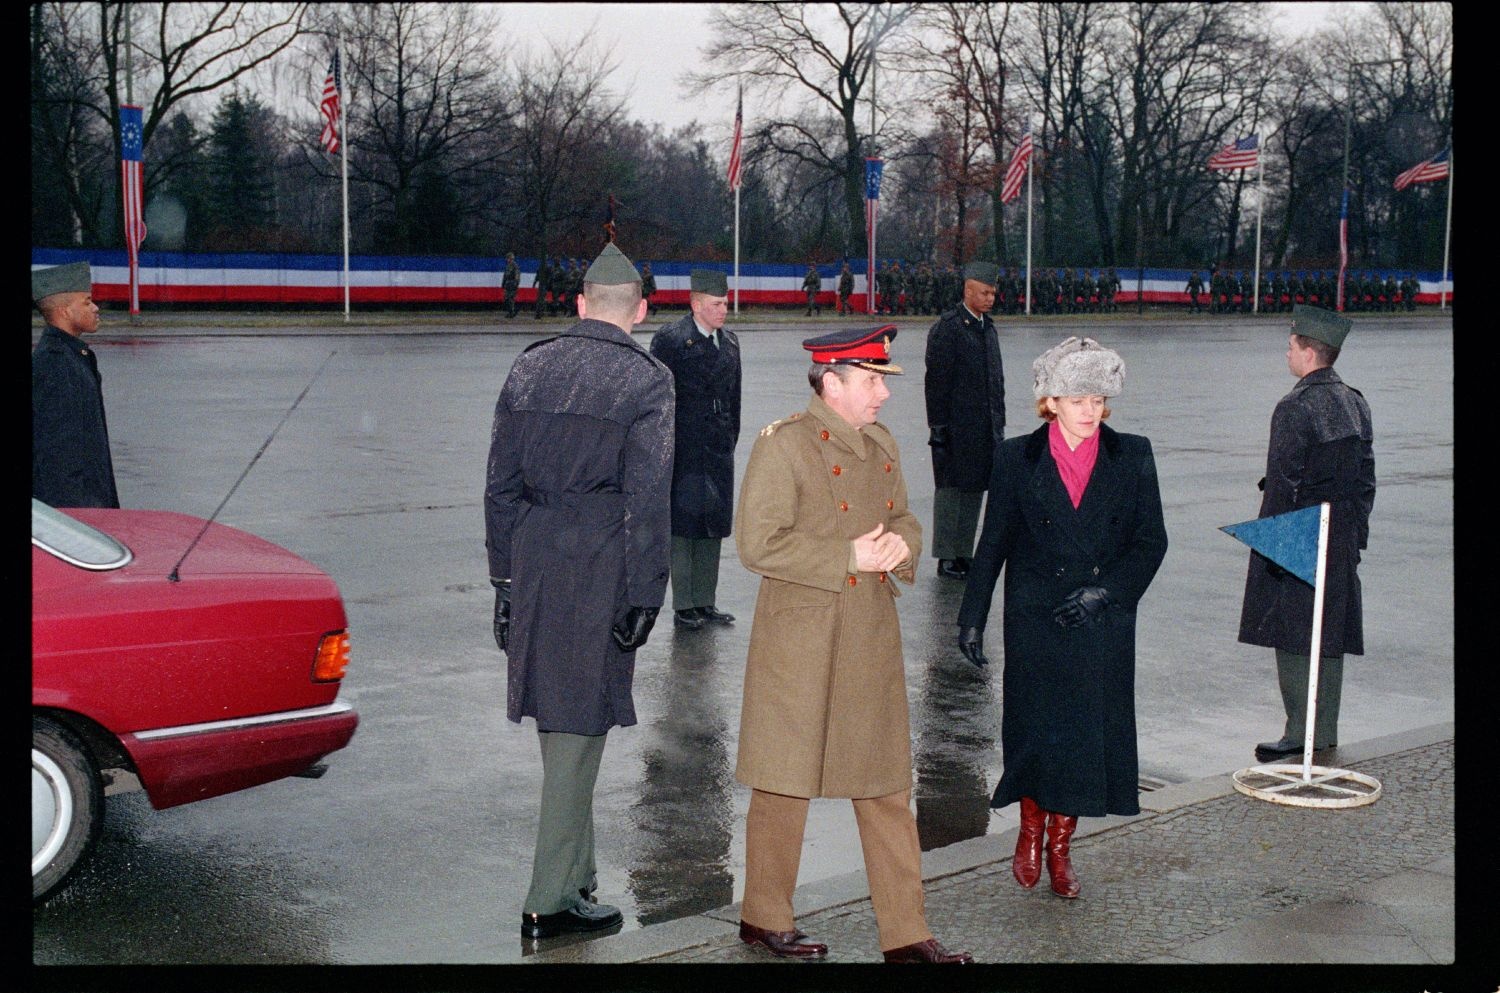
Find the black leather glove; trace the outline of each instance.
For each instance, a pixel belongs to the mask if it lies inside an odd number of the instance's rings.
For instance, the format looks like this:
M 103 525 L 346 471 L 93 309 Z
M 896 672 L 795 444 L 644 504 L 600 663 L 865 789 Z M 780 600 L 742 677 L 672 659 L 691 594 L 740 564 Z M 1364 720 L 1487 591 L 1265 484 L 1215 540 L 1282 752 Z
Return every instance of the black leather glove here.
M 658 614 L 658 608 L 631 606 L 623 618 L 613 626 L 612 635 L 620 650 L 626 652 L 635 650 L 644 644 Z
M 1075 590 L 1066 597 L 1060 606 L 1053 611 L 1053 619 L 1064 628 L 1096 623 L 1104 611 L 1113 601 L 1106 589 L 1096 586 L 1085 586 Z
M 982 643 L 982 632 L 980 628 L 960 626 L 958 638 L 958 647 L 965 658 L 977 667 L 983 667 L 987 665 L 988 661 L 983 652 Z
M 1273 561 L 1267 559 L 1266 562 L 1268 572 L 1271 577 L 1279 580 L 1286 577 L 1289 574 L 1287 570 Z
M 944 425 L 930 427 L 929 443 L 935 478 L 942 481 L 946 476 L 950 460 L 951 450 L 949 446 L 949 428 Z
M 493 632 L 497 645 L 502 652 L 507 651 L 508 637 L 511 609 L 511 580 L 492 581 L 496 591 L 496 597 L 493 621 Z

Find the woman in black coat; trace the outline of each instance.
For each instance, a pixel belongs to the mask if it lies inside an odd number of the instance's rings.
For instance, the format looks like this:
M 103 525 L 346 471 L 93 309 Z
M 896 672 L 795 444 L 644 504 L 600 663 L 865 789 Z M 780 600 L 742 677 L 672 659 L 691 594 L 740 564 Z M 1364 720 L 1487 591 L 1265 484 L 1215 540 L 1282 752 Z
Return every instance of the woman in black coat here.
M 984 666 L 982 638 L 997 577 L 1004 565 L 1003 775 L 991 802 L 995 809 L 1021 801 L 1021 827 L 1012 869 L 1019 884 L 1030 889 L 1039 879 L 1044 830 L 1049 875 L 1054 893 L 1076 898 L 1079 888 L 1068 850 L 1079 817 L 1139 813 L 1134 694 L 1136 606 L 1164 558 L 1167 542 L 1151 445 L 1145 437 L 1117 433 L 1102 423 L 1111 413 L 1105 402 L 1123 387 L 1124 365 L 1118 354 L 1089 339 L 1069 338 L 1034 362 L 1036 410 L 1047 423 L 1032 434 L 1007 440 L 999 447 L 983 528 L 959 616 L 959 647 L 970 661 Z

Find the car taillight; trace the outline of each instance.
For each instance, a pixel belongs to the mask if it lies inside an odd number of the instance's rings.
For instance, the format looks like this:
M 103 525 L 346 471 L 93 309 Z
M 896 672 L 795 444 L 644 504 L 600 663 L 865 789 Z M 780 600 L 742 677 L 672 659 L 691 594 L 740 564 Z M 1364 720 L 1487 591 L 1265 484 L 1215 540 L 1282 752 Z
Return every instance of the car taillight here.
M 337 681 L 343 678 L 349 661 L 350 646 L 347 631 L 338 631 L 324 635 L 319 644 L 312 673 L 314 681 Z

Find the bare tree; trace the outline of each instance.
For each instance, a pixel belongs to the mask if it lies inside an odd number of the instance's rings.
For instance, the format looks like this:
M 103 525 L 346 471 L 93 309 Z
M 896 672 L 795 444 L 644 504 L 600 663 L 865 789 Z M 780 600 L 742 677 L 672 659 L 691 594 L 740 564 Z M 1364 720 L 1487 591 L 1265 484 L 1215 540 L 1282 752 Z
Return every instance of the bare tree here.
M 106 202 L 111 190 L 108 127 L 90 108 L 102 101 L 101 52 L 89 29 L 88 11 L 73 3 L 34 4 L 31 9 L 31 90 L 32 222 L 33 238 L 42 243 L 96 244 L 102 241 L 101 223 L 107 220 Z
M 913 11 L 910 4 L 869 4 L 741 3 L 716 6 L 712 22 L 716 35 L 705 56 L 713 69 L 689 79 L 695 86 L 709 86 L 742 79 L 751 93 L 765 96 L 768 109 L 787 89 L 801 93 L 812 106 L 833 114 L 839 123 L 841 142 L 831 146 L 805 114 L 776 117 L 760 129 L 767 147 L 837 178 L 842 183 L 845 214 L 844 246 L 847 253 L 864 221 L 864 157 L 874 153 L 873 142 L 862 139 L 857 123 L 859 100 L 871 78 L 880 43 L 905 23 Z

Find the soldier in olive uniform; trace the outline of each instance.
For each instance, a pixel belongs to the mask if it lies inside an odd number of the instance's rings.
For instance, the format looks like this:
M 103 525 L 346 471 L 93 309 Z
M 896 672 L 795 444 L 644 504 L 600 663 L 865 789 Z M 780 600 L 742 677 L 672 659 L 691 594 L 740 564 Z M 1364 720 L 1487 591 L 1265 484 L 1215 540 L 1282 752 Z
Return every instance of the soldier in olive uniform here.
M 657 308 L 651 300 L 656 291 L 656 281 L 649 262 L 645 262 L 641 275 L 642 287 L 641 291 L 643 300 L 647 303 L 648 315 L 655 315 Z
M 1201 307 L 1199 303 L 1199 296 L 1202 290 L 1202 282 L 1200 274 L 1196 270 L 1190 273 L 1185 289 L 1190 298 L 1190 312 L 1195 313 L 1201 312 Z
M 807 307 L 806 316 L 814 316 L 815 312 L 820 314 L 820 308 L 817 301 L 817 295 L 821 289 L 821 278 L 813 264 L 809 264 L 802 284 L 802 288 L 806 296 Z
M 916 309 L 919 314 L 928 315 L 932 313 L 933 302 L 934 279 L 930 264 L 924 261 L 919 265 L 916 276 Z
M 854 288 L 854 279 L 850 265 L 847 261 L 843 264 L 839 279 L 837 291 L 838 297 L 838 314 L 845 315 L 852 313 L 850 301 Z
M 897 328 L 890 326 L 835 333 L 803 341 L 814 362 L 807 376 L 815 394 L 805 410 L 762 429 L 746 467 L 734 529 L 743 565 L 761 577 L 746 666 L 736 778 L 752 789 L 745 831 L 745 885 L 739 933 L 741 940 L 784 958 L 822 959 L 829 949 L 796 928 L 793 903 L 810 798 L 852 799 L 883 955 L 887 962 L 970 963 L 970 955 L 947 951 L 932 935 L 925 918 L 919 837 L 909 800 L 912 782 L 909 715 L 894 581 L 914 582 L 922 528 L 910 510 L 896 441 L 876 417 L 889 392 L 885 376 L 902 371 L 888 359 Z
M 506 265 L 502 279 L 500 304 L 507 307 L 507 316 L 512 319 L 516 317 L 518 303 L 516 298 L 518 293 L 520 278 L 520 272 L 513 253 L 509 251 L 506 255 Z
M 1098 289 L 1091 270 L 1084 269 L 1079 280 L 1078 290 L 1080 301 L 1080 308 L 1085 312 L 1098 312 L 1098 303 L 1096 297 Z
M 1403 305 L 1406 311 L 1411 312 L 1415 310 L 1416 298 L 1421 286 L 1412 273 L 1408 273 L 1406 277 L 1402 282 L 1400 291 Z
M 1393 273 L 1387 273 L 1384 283 L 1383 290 L 1383 309 L 1388 312 L 1394 312 L 1398 289 Z
M 533 278 L 533 287 L 535 291 L 535 297 L 533 307 L 534 318 L 538 320 L 542 318 L 544 309 L 547 305 L 547 298 L 551 288 L 551 273 L 548 260 L 544 254 L 538 257 L 537 269 Z

